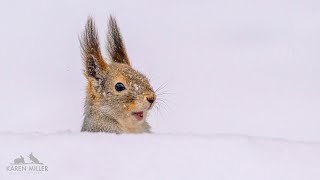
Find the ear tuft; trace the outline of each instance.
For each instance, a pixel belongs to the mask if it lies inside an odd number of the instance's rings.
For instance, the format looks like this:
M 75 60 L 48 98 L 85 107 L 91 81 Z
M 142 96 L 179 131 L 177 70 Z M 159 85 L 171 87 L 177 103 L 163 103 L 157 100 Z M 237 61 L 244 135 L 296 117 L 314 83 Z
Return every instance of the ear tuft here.
M 109 54 L 112 61 L 114 62 L 121 63 L 125 64 L 130 65 L 130 62 L 128 57 L 127 54 L 125 46 L 123 42 L 119 27 L 118 26 L 116 20 L 113 16 L 110 16 L 109 19 L 108 27 L 107 42 L 107 50 Z
M 98 79 L 97 74 L 97 63 L 96 65 L 95 60 L 92 56 L 92 58 L 89 58 L 87 62 L 87 70 L 86 70 L 88 75 L 94 77 L 96 79 Z
M 98 36 L 98 33 L 95 26 L 94 20 L 90 17 L 89 16 L 86 24 L 85 29 L 80 39 L 81 52 L 82 54 L 83 62 L 85 69 L 85 74 L 90 77 L 90 76 L 96 79 L 99 79 L 99 74 L 100 76 L 102 71 L 106 70 L 107 66 L 107 64 L 103 59 L 102 55 L 101 54 Z

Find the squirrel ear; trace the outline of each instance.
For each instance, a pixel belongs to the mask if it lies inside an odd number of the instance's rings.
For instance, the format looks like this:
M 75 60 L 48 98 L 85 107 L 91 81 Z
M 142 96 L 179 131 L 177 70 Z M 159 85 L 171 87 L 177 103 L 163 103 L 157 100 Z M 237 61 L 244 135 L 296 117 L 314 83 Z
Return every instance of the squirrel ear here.
M 107 64 L 103 59 L 102 55 L 101 54 L 97 29 L 96 31 L 94 20 L 90 17 L 89 16 L 86 24 L 85 29 L 80 39 L 81 52 L 82 54 L 83 62 L 85 69 L 85 75 L 86 75 L 93 78 L 97 80 L 101 78 L 101 73 L 106 70 L 108 65 Z
M 125 46 L 123 42 L 119 27 L 118 26 L 116 20 L 113 16 L 110 16 L 109 19 L 108 27 L 107 40 L 107 50 L 109 54 L 112 61 L 113 62 L 121 63 L 126 64 L 130 66 L 130 62 L 128 57 L 127 54 Z
M 88 58 L 85 62 L 85 73 L 89 78 L 93 78 L 98 81 L 103 79 L 103 68 L 99 65 L 99 61 L 93 56 L 89 57 Z

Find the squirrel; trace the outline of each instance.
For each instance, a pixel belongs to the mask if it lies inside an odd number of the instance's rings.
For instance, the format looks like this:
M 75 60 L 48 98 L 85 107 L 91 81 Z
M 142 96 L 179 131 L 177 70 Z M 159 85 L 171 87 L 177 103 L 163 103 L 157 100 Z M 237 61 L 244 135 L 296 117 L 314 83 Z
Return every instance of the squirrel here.
M 111 63 L 107 63 L 101 54 L 97 29 L 96 31 L 95 23 L 92 17 L 88 17 L 84 32 L 80 38 L 80 44 L 84 70 L 84 75 L 87 80 L 87 88 L 84 109 L 84 118 L 81 131 L 94 132 L 103 132 L 120 134 L 125 133 L 150 133 L 150 126 L 146 120 L 149 111 L 154 105 L 156 99 L 156 95 L 147 77 L 138 71 L 133 69 L 129 60 L 120 30 L 114 17 L 110 16 L 108 21 L 107 44 L 107 52 Z

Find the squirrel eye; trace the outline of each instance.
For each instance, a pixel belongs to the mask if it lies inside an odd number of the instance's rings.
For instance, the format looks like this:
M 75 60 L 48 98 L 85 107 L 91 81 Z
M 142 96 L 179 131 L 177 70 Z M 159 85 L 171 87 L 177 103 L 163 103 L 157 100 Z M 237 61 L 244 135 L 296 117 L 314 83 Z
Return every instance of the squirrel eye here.
M 115 89 L 117 91 L 122 91 L 126 89 L 123 83 L 119 82 L 117 84 L 116 82 Z

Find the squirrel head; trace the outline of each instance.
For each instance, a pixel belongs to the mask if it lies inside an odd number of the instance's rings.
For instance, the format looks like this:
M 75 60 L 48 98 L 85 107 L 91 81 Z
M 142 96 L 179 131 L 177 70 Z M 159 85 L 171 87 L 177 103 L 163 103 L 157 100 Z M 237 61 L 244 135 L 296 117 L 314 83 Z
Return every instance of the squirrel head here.
M 129 123 L 139 123 L 144 122 L 148 112 L 152 107 L 156 98 L 155 92 L 151 86 L 147 77 L 136 70 L 132 68 L 131 64 L 127 55 L 125 46 L 117 24 L 115 19 L 111 15 L 109 19 L 107 38 L 107 52 L 111 63 L 106 63 L 102 56 L 100 49 L 97 31 L 95 27 L 94 20 L 90 17 L 88 18 L 86 26 L 80 41 L 82 51 L 82 55 L 84 67 L 84 74 L 88 81 L 87 98 L 87 105 L 91 106 L 98 113 L 110 116 L 121 124 L 127 121 L 133 121 Z

